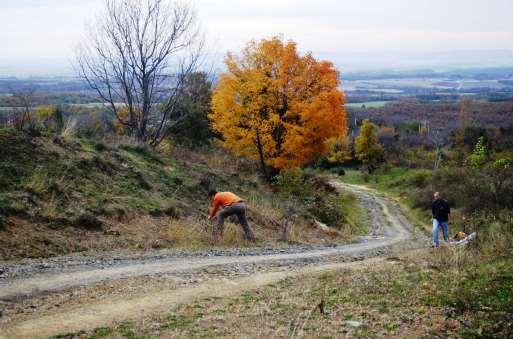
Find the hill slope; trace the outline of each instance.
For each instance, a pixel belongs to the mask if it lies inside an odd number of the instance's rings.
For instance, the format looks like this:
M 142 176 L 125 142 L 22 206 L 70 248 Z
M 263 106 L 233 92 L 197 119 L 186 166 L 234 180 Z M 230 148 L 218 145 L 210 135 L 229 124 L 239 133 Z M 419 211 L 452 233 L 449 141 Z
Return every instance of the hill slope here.
M 128 144 L 108 145 L 85 139 L 66 140 L 59 137 L 34 137 L 9 129 L 0 129 L 0 259 L 47 256 L 87 250 L 136 249 L 170 247 L 198 247 L 211 246 L 210 233 L 212 225 L 206 221 L 209 205 L 206 195 L 209 189 L 233 190 L 247 200 L 250 209 L 249 219 L 262 244 L 276 244 L 282 236 L 286 207 L 291 205 L 255 175 L 251 162 L 235 159 L 214 149 L 199 153 L 176 149 L 171 156 L 164 156 L 143 147 Z M 355 228 L 347 225 L 346 232 L 335 231 L 328 234 L 310 226 L 314 217 L 329 224 L 332 218 L 324 213 L 317 213 L 318 207 L 329 206 L 341 220 L 336 226 L 343 231 L 345 227 L 341 207 L 334 206 L 333 202 L 343 201 L 345 210 L 356 202 L 351 195 L 340 197 L 321 183 L 316 186 L 310 205 L 293 202 L 293 208 L 298 215 L 288 242 L 319 243 L 347 240 Z M 228 222 L 223 241 L 215 245 L 244 245 L 239 228 Z

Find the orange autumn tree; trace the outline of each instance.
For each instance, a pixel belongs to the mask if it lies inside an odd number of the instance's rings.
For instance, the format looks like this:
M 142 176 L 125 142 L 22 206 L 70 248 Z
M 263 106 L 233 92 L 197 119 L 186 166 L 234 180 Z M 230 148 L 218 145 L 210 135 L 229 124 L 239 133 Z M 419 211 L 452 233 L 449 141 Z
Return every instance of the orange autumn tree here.
M 296 45 L 293 41 L 284 42 L 278 38 L 249 43 L 240 56 L 228 54 L 225 61 L 228 71 L 221 75 L 212 99 L 212 112 L 209 116 L 212 122 L 213 129 L 222 135 L 222 145 L 239 156 L 247 156 L 259 160 L 263 173 L 269 178 L 269 168 L 278 169 L 302 166 L 312 161 L 320 155 L 327 155 L 329 148 L 327 140 L 347 135 L 347 116 L 343 106 L 345 101 L 343 93 L 339 88 L 339 74 L 331 62 L 316 60 L 311 54 L 299 55 Z

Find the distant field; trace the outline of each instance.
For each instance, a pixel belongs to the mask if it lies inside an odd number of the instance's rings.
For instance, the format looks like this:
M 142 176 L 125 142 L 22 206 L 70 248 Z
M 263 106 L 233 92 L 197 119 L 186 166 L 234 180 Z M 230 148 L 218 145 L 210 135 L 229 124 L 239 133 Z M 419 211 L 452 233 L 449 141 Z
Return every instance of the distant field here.
M 394 101 L 367 101 L 369 102 L 353 103 L 346 103 L 345 106 L 349 108 L 361 108 L 363 104 L 364 106 L 368 108 L 379 108 L 384 107 L 387 103 L 391 103 Z

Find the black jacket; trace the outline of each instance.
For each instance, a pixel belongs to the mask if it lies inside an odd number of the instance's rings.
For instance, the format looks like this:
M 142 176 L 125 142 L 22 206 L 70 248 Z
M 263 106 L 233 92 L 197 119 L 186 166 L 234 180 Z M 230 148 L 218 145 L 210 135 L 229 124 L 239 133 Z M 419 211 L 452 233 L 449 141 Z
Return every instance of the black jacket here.
M 447 201 L 446 200 L 438 199 L 439 200 L 434 200 L 432 203 L 432 210 L 433 218 L 441 222 L 447 222 L 450 212 L 450 207 Z

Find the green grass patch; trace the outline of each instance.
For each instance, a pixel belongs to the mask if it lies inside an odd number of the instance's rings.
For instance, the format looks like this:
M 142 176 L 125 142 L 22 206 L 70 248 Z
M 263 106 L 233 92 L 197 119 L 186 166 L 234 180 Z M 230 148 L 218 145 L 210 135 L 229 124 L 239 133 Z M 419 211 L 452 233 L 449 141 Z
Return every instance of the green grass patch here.
M 351 230 L 350 229 L 351 233 L 357 234 L 361 234 L 367 231 L 366 226 L 366 222 L 367 220 L 365 212 L 359 204 L 357 198 L 354 194 L 350 193 L 343 193 L 338 199 L 337 203 L 342 214 L 345 216 L 346 224 L 350 226 Z
M 440 295 L 441 301 L 452 307 L 460 314 L 468 314 L 472 315 L 473 327 L 463 329 L 463 334 L 467 336 L 476 336 L 491 337 L 502 334 L 507 336 L 513 333 L 513 258 L 500 258 L 491 260 L 466 270 L 463 273 L 457 280 L 451 279 L 450 275 L 446 276 L 444 280 L 449 288 L 448 296 Z
M 2 172 L 0 180 L 7 183 L 1 186 L 0 209 L 5 214 L 13 214 L 12 197 L 27 195 L 31 197 L 32 203 L 24 205 L 36 218 L 41 211 L 48 212 L 43 217 L 50 219 L 66 218 L 71 219 L 80 217 L 85 212 L 98 215 L 104 214 L 106 207 L 111 204 L 123 206 L 128 210 L 146 212 L 161 208 L 166 196 L 171 196 L 179 186 L 186 184 L 192 185 L 193 180 L 186 170 L 180 168 L 173 162 L 142 147 L 122 146 L 118 150 L 92 140 L 80 139 L 78 150 L 72 142 L 64 145 L 61 154 L 32 141 L 27 137 L 15 131 L 2 130 L 0 134 L 0 148 L 7 149 L 6 158 L 0 164 Z M 55 144 L 56 149 L 61 148 Z
M 384 192 L 398 194 L 403 193 L 406 189 L 417 188 L 422 188 L 426 186 L 433 175 L 433 171 L 424 169 L 410 169 L 395 167 L 390 168 L 380 169 L 370 174 L 355 170 L 346 170 L 346 175 L 340 178 L 345 182 L 355 184 L 366 185 Z
M 361 185 L 373 188 L 394 198 L 409 211 L 410 220 L 420 228 L 426 232 L 430 232 L 431 228 L 431 196 L 436 188 L 432 186 L 431 182 L 434 175 L 433 171 L 425 169 L 410 169 L 393 167 L 380 169 L 370 174 L 355 170 L 347 170 L 345 175 L 339 177 L 341 181 L 352 184 Z

